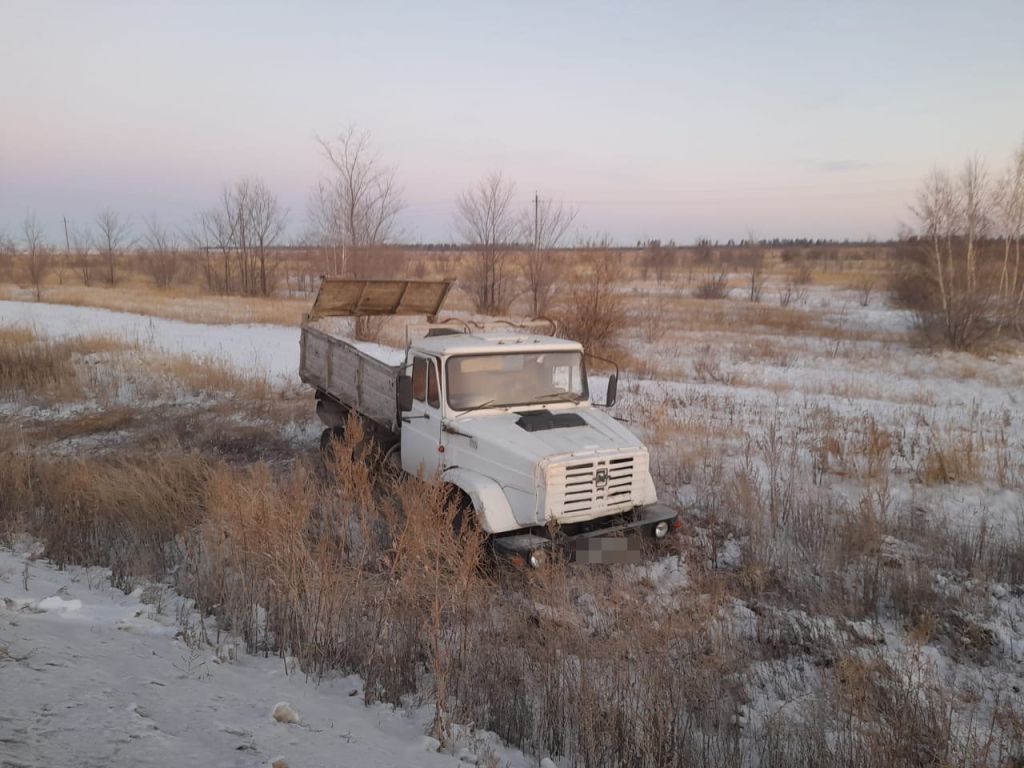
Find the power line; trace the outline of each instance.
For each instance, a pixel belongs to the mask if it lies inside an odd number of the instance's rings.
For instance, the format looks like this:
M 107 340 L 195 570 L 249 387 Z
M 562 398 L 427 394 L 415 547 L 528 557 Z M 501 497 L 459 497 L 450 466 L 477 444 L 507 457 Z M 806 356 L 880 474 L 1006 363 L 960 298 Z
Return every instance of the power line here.
M 536 205 L 541 201 L 547 202 L 556 199 L 569 204 L 584 205 L 632 206 L 641 205 L 694 205 L 730 203 L 730 199 L 707 199 L 719 196 L 733 196 L 737 199 L 750 199 L 751 195 L 793 192 L 804 192 L 815 198 L 843 198 L 885 194 L 906 194 L 920 179 L 889 179 L 876 181 L 864 180 L 840 183 L 830 182 L 820 182 L 805 184 L 710 188 L 694 188 L 683 190 L 662 190 L 658 197 L 630 198 L 603 198 L 599 197 L 573 198 L 571 194 L 540 199 L 537 193 L 529 200 Z M 424 200 L 406 203 L 407 208 L 450 206 L 455 202 L 454 198 L 443 200 Z

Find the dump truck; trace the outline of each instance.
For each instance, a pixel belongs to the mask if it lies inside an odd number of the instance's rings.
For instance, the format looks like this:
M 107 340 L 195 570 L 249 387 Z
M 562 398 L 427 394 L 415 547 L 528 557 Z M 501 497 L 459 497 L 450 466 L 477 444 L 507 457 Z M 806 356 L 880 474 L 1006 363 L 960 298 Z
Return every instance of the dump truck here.
M 438 316 L 454 281 L 323 279 L 313 307 L 301 327 L 300 376 L 315 391 L 316 411 L 325 428 L 324 443 L 342 432 L 353 412 L 362 420 L 365 434 L 380 446 L 382 454 L 406 473 L 446 483 L 458 497 L 468 516 L 487 536 L 495 551 L 539 567 L 554 546 L 583 561 L 623 559 L 640 547 L 622 542 L 644 536 L 661 539 L 679 524 L 676 511 L 658 502 L 646 446 L 622 423 L 606 412 L 616 402 L 618 371 L 588 381 L 588 361 L 592 359 L 578 342 L 554 336 L 543 323 L 475 322 Z M 422 315 L 425 321 L 408 327 L 404 351 L 355 340 L 339 329 L 338 317 Z M 604 390 L 601 403 L 593 402 L 598 389 Z

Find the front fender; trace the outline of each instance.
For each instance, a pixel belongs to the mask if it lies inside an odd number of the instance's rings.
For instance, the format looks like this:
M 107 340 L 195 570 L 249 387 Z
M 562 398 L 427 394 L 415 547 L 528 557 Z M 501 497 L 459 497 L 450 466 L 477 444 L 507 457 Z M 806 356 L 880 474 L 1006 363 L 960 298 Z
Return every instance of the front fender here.
M 472 502 L 480 526 L 487 534 L 496 534 L 518 529 L 522 526 L 514 517 L 508 498 L 497 482 L 470 470 L 456 467 L 445 471 L 441 477 L 444 481 L 457 487 L 468 495 Z

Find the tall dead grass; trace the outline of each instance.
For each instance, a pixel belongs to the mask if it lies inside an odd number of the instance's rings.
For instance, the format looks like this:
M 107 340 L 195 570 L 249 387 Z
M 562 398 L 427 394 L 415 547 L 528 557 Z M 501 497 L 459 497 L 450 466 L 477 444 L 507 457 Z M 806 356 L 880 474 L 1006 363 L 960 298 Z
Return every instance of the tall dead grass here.
M 81 396 L 83 387 L 74 364 L 76 359 L 88 354 L 123 350 L 126 345 L 110 337 L 74 337 L 66 339 L 51 339 L 39 336 L 32 328 L 16 327 L 0 328 L 0 396 L 17 399 L 50 397 L 68 400 Z
M 813 483 L 814 468 L 780 420 L 752 436 L 737 424 L 732 438 L 747 440 L 737 464 L 698 448 L 679 456 L 682 471 L 662 459 L 658 474 L 685 471 L 710 528 L 744 542 L 736 566 L 723 570 L 695 539 L 676 541 L 678 583 L 665 576 L 671 560 L 640 567 L 579 569 L 556 559 L 540 574 L 491 565 L 478 532 L 454 525 L 459 503 L 443 485 L 390 477 L 363 448 L 358 423 L 353 421 L 324 471 L 301 462 L 234 464 L 166 442 L 145 453 L 61 460 L 32 454 L 12 436 L 0 448 L 0 530 L 27 530 L 40 538 L 54 561 L 110 564 L 116 584 L 129 589 L 138 575 L 174 574 L 178 586 L 211 621 L 207 631 L 235 632 L 252 652 L 292 657 L 313 678 L 336 670 L 361 674 L 367 700 L 399 703 L 416 694 L 434 704 L 432 732 L 448 746 L 458 738 L 452 723 L 472 723 L 539 757 L 551 755 L 564 765 L 660 766 L 1001 764 L 1021 756 L 1020 702 L 1009 696 L 994 706 L 957 700 L 954 689 L 910 656 L 892 658 L 862 624 L 886 618 L 980 661 L 994 651 L 977 619 L 980 597 L 943 591 L 935 572 L 1022 583 L 1024 544 L 964 535 L 888 502 L 884 481 L 900 441 L 876 424 L 847 438 L 838 424 L 829 472 L 843 466 L 869 485 L 860 501 L 845 501 Z M 772 664 L 801 666 L 807 679 L 807 695 L 778 716 L 753 716 L 760 669 Z M 651 420 L 671 420 L 671 408 L 651 402 Z M 653 436 L 656 446 L 677 444 L 668 426 Z M 688 433 L 695 444 L 708 436 L 695 423 Z
M 915 676 L 881 655 L 847 652 L 854 630 L 833 633 L 783 611 L 796 603 L 812 613 L 847 618 L 877 615 L 889 605 L 919 624 L 934 615 L 933 633 L 950 633 L 954 605 L 937 591 L 928 570 L 904 552 L 899 568 L 888 564 L 887 534 L 906 540 L 914 521 L 886 518 L 870 505 L 851 510 L 810 495 L 771 468 L 789 462 L 787 440 L 781 435 L 760 441 L 752 464 L 731 474 L 720 466 L 700 494 L 707 507 L 718 492 L 716 514 L 747 540 L 740 569 L 726 578 L 683 543 L 688 591 L 676 593 L 653 567 L 580 570 L 556 560 L 539 574 L 490 567 L 477 531 L 454 531 L 458 507 L 444 487 L 375 473 L 354 441 L 340 443 L 325 474 L 300 463 L 284 468 L 227 465 L 169 444 L 151 455 L 105 460 L 58 460 L 28 456 L 11 442 L 0 457 L 0 512 L 41 538 L 54 561 L 111 564 L 116 584 L 129 589 L 137 575 L 171 573 L 204 614 L 217 618 L 207 632 L 229 630 L 242 637 L 250 651 L 292 657 L 314 678 L 336 669 L 363 675 L 367 700 L 399 703 L 415 693 L 434 703 L 433 733 L 446 744 L 455 743 L 455 722 L 488 729 L 535 756 L 553 755 L 564 765 L 673 766 L 761 764 L 952 765 L 978 753 L 974 764 L 992 764 L 1020 752 L 1013 739 L 1021 712 L 1003 701 L 991 734 L 981 712 L 954 708 L 940 679 Z M 816 703 L 805 719 L 771 718 L 757 723 L 742 717 L 756 679 L 752 660 L 820 658 Z M 755 634 L 740 632 L 732 618 L 736 595 L 746 596 L 757 609 Z
M 185 288 L 159 289 L 153 286 L 137 285 L 114 287 L 72 285 L 48 286 L 45 295 L 48 303 L 100 308 L 196 323 L 221 324 L 255 323 L 294 326 L 299 324 L 304 314 L 309 311 L 310 299 L 264 298 L 212 295 Z M 22 298 L 18 291 L 7 288 L 0 293 L 5 298 L 14 299 Z
M 1 508 L 9 531 L 16 522 L 44 542 L 46 555 L 59 565 L 74 563 L 96 564 L 111 568 L 115 585 L 129 585 L 136 576 L 161 577 L 180 561 L 179 538 L 197 523 L 202 510 L 199 493 L 203 485 L 206 468 L 203 458 L 168 444 L 147 457 L 55 460 L 28 453 L 17 446 L 7 446 L 0 454 L 0 484 L 5 502 Z

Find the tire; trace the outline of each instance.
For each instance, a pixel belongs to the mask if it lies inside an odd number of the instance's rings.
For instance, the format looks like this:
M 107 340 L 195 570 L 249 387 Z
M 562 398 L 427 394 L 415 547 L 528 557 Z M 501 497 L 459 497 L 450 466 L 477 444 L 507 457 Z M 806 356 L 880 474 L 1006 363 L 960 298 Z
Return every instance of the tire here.
M 397 478 L 401 476 L 402 471 L 401 456 L 401 447 L 399 441 L 396 441 L 384 451 L 381 461 L 381 470 L 393 478 Z
M 331 427 L 323 430 L 320 439 L 320 448 L 322 460 L 327 467 L 335 461 L 336 457 L 335 451 L 337 443 L 344 439 L 344 427 Z
M 456 509 L 452 519 L 452 531 L 454 536 L 459 537 L 476 526 L 477 522 L 474 507 L 472 501 L 467 494 L 456 486 L 451 486 L 448 497 L 448 503 L 456 504 Z

